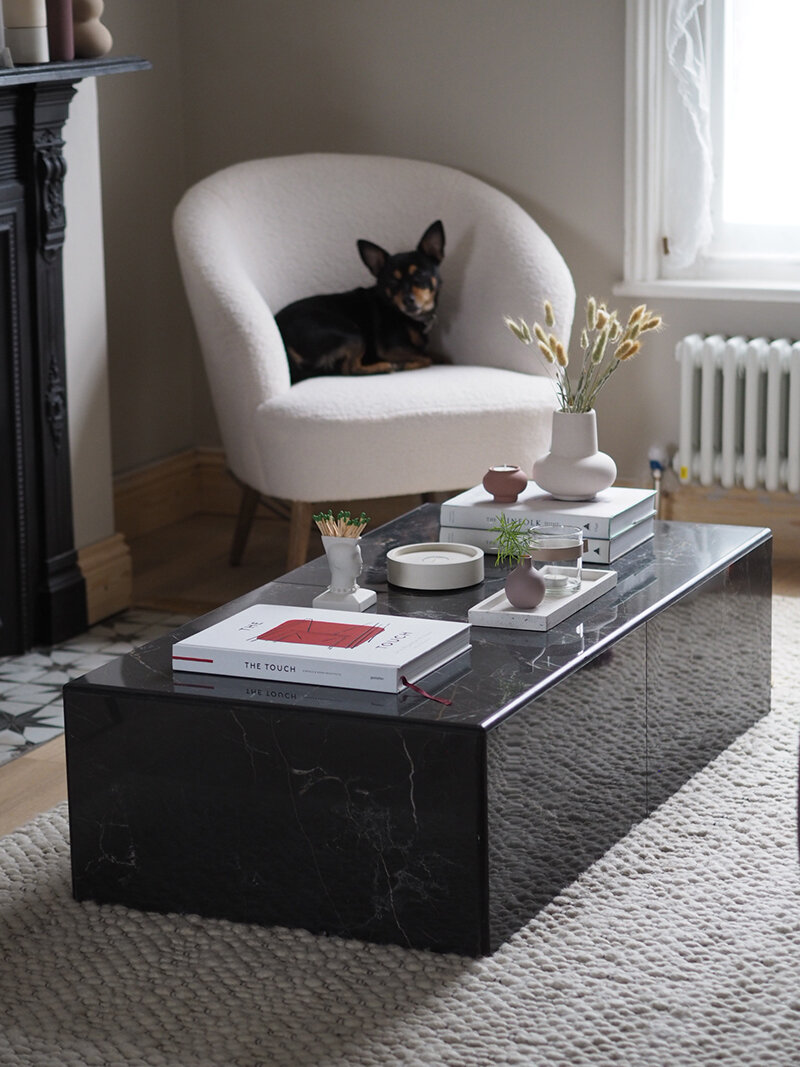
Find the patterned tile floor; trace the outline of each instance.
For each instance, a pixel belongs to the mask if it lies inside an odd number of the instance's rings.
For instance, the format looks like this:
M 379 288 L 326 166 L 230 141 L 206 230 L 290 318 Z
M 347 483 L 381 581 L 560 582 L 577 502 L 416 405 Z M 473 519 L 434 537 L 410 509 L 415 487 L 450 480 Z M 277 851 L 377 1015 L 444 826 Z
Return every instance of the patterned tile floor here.
M 65 683 L 138 646 L 169 632 L 186 621 L 186 617 L 144 610 L 133 609 L 92 627 L 88 632 L 52 648 L 39 648 L 22 655 L 0 657 L 0 766 L 61 734 L 64 730 L 62 688 Z

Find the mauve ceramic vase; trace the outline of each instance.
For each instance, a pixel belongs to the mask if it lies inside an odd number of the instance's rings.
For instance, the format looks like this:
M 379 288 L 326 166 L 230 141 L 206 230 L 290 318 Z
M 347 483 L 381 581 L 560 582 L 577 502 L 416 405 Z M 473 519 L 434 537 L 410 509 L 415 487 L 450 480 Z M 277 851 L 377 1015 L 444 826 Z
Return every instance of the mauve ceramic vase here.
M 498 465 L 490 468 L 485 475 L 482 482 L 484 488 L 494 499 L 495 503 L 514 503 L 522 490 L 526 488 L 528 481 L 527 475 L 517 465 Z
M 505 594 L 511 606 L 519 610 L 531 610 L 537 607 L 544 598 L 546 589 L 544 580 L 534 566 L 531 557 L 527 556 L 522 559 L 520 563 L 507 577 L 505 583 Z
M 543 489 L 557 499 L 582 501 L 594 499 L 597 493 L 612 485 L 616 477 L 616 466 L 612 458 L 598 449 L 596 411 L 578 413 L 558 411 L 553 413 L 551 444 L 551 451 L 534 463 L 533 480 Z

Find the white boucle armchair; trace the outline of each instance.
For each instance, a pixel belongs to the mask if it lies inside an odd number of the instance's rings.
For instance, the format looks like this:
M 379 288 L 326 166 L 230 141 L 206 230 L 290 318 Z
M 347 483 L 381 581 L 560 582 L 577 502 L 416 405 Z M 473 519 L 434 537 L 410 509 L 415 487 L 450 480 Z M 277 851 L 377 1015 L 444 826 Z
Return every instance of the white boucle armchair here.
M 569 335 L 576 297 L 570 271 L 550 239 L 518 204 L 485 183 L 450 167 L 408 159 L 344 154 L 307 154 L 243 162 L 205 178 L 186 192 L 174 213 L 174 232 L 184 283 L 200 344 L 229 469 L 245 490 L 231 558 L 238 562 L 258 499 L 284 501 L 291 511 L 288 570 L 305 561 L 315 503 L 436 492 L 476 485 L 490 465 L 514 462 L 530 473 L 534 460 L 547 451 L 556 391 L 535 351 L 520 344 L 503 325 L 503 314 L 541 319 L 544 298 L 552 301 L 562 337 Z M 393 252 L 410 250 L 435 218 L 443 221 L 447 241 L 439 313 L 429 346 L 451 358 L 452 364 L 387 375 L 313 378 L 291 385 L 286 352 L 273 316 L 283 306 L 299 297 L 373 284 L 356 251 L 356 239 L 364 237 Z

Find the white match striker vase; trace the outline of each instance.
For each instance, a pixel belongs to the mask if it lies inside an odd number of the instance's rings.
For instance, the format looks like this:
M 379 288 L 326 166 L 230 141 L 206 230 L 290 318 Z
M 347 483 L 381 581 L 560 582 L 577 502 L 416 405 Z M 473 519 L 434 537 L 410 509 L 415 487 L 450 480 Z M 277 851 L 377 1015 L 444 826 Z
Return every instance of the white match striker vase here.
M 360 548 L 360 537 L 338 536 L 323 536 L 321 538 L 331 573 L 331 583 L 325 591 L 312 599 L 312 606 L 339 610 L 362 611 L 376 603 L 377 595 L 374 591 L 360 587 L 357 580 L 362 571 L 362 558 Z
M 598 450 L 596 410 L 581 413 L 557 411 L 553 412 L 550 452 L 535 462 L 533 469 L 533 479 L 543 489 L 557 499 L 581 501 L 594 499 L 597 493 L 612 485 L 616 477 L 616 465 L 611 457 Z

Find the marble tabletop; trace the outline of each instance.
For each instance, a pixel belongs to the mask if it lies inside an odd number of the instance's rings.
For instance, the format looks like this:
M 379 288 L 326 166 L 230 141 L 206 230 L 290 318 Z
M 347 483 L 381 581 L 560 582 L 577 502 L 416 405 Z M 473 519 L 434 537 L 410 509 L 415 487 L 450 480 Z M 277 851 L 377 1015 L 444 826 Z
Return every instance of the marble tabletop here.
M 619 577 L 615 588 L 547 632 L 521 631 L 472 626 L 472 649 L 424 680 L 425 691 L 451 701 L 442 704 L 408 690 L 396 695 L 298 685 L 262 685 L 246 679 L 190 675 L 171 671 L 171 643 L 255 603 L 280 603 L 305 607 L 328 584 L 329 572 L 325 557 L 317 558 L 282 577 L 89 674 L 73 685 L 94 689 L 132 689 L 147 695 L 173 693 L 177 699 L 214 698 L 297 708 L 327 709 L 335 713 L 393 717 L 457 727 L 488 729 L 585 664 L 600 656 L 631 631 L 707 581 L 725 582 L 727 568 L 770 538 L 770 531 L 762 528 L 656 521 L 654 538 L 620 558 L 612 565 Z M 386 575 L 386 552 L 399 545 L 439 540 L 439 506 L 427 504 L 363 536 L 361 544 L 364 565 L 359 584 L 378 592 L 377 613 L 466 621 L 468 609 L 502 588 L 506 572 L 487 555 L 483 584 L 451 592 L 413 592 L 388 585 Z M 769 596 L 769 554 L 752 553 L 754 573 L 736 581 L 744 612 L 747 598 Z

